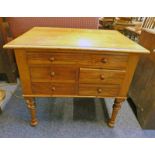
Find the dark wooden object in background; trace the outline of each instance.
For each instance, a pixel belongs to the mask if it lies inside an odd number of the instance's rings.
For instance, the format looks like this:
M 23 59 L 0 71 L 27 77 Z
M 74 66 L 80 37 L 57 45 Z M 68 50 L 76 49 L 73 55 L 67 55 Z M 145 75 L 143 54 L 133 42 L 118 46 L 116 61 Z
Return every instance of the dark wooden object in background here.
M 113 25 L 115 20 L 115 17 L 101 17 L 99 20 L 99 29 L 113 29 Z
M 9 26 L 7 22 L 5 22 L 4 18 L 1 17 L 0 20 L 0 70 L 1 80 L 3 75 L 4 78 L 2 79 L 5 80 L 8 82 L 15 83 L 17 79 L 17 66 L 15 60 L 15 58 L 13 50 L 7 49 L 8 50 L 4 49 L 3 50 L 3 45 L 12 39 L 11 36 L 11 34 L 9 30 Z
M 145 128 L 155 129 L 155 51 L 154 53 L 155 45 L 155 30 L 143 29 L 140 38 L 140 44 L 151 51 L 151 54 L 146 56 L 141 57 L 133 79 L 129 93 L 129 95 L 136 106 L 137 112 L 137 117 L 142 127 Z

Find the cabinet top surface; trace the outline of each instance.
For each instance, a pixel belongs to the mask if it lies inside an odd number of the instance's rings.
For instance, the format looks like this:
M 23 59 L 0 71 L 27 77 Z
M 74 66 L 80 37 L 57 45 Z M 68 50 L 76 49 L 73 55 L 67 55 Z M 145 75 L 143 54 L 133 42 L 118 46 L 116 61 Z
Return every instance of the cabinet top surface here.
M 14 49 L 18 48 L 43 49 L 72 49 L 89 50 L 110 51 L 118 52 L 131 53 L 149 53 L 149 51 L 144 48 L 126 37 L 119 32 L 114 30 L 105 30 L 83 29 L 63 28 L 41 27 L 34 27 L 22 35 L 13 40 L 5 45 L 4 44 L 4 48 L 14 48 Z

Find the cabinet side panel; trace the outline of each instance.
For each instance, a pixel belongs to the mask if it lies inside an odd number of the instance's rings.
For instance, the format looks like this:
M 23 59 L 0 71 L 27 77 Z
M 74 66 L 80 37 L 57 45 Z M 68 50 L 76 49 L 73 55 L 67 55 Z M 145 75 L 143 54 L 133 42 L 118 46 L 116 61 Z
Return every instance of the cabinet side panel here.
M 28 65 L 27 66 L 26 51 L 24 50 L 19 49 L 17 50 L 16 48 L 15 53 L 15 55 L 18 68 L 20 77 L 20 81 L 22 86 L 23 93 L 24 95 L 31 94 L 32 94 L 31 85 L 30 75 Z
M 139 59 L 139 55 L 137 54 L 130 54 L 129 57 L 128 61 L 127 70 L 125 77 L 120 90 L 119 95 L 121 97 L 127 97 L 128 91 L 133 77 L 137 64 Z

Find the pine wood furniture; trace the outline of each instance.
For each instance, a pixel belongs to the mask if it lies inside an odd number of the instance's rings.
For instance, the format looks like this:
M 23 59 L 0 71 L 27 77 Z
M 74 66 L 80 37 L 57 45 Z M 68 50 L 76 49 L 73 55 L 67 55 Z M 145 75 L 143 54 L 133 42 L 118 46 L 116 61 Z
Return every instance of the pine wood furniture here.
M 140 44 L 151 51 L 151 52 L 149 55 L 141 57 L 134 75 L 129 92 L 129 95 L 134 103 L 136 107 L 137 115 L 137 117 L 140 123 L 143 128 L 155 129 L 155 120 L 154 122 L 155 114 L 155 50 L 154 52 L 155 46 L 155 30 L 145 29 L 143 29 L 141 34 L 140 37 Z
M 31 114 L 31 125 L 34 126 L 38 123 L 36 116 L 36 105 L 34 99 L 36 97 L 96 97 L 100 98 L 111 97 L 115 98 L 112 115 L 108 123 L 109 127 L 113 127 L 115 122 L 116 116 L 123 102 L 126 98 L 132 77 L 140 55 L 149 53 L 149 51 L 127 38 L 117 31 L 113 30 L 97 30 L 79 29 L 63 28 L 35 27 L 4 46 L 4 48 L 11 48 L 15 49 L 15 54 L 20 76 L 23 92 L 26 102 Z

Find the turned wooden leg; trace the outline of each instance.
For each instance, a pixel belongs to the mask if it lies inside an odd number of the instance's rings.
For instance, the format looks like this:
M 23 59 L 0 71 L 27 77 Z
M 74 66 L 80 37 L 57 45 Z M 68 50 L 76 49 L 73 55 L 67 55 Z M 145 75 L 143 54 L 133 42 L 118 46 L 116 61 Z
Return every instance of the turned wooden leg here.
M 30 112 L 31 116 L 31 120 L 30 124 L 31 126 L 35 126 L 39 123 L 38 122 L 36 118 L 36 105 L 33 98 L 25 98 L 27 106 Z
M 119 110 L 121 109 L 122 104 L 125 100 L 125 98 L 116 98 L 113 105 L 113 109 L 111 117 L 109 121 L 108 122 L 108 126 L 110 127 L 114 127 L 116 118 L 117 115 Z

